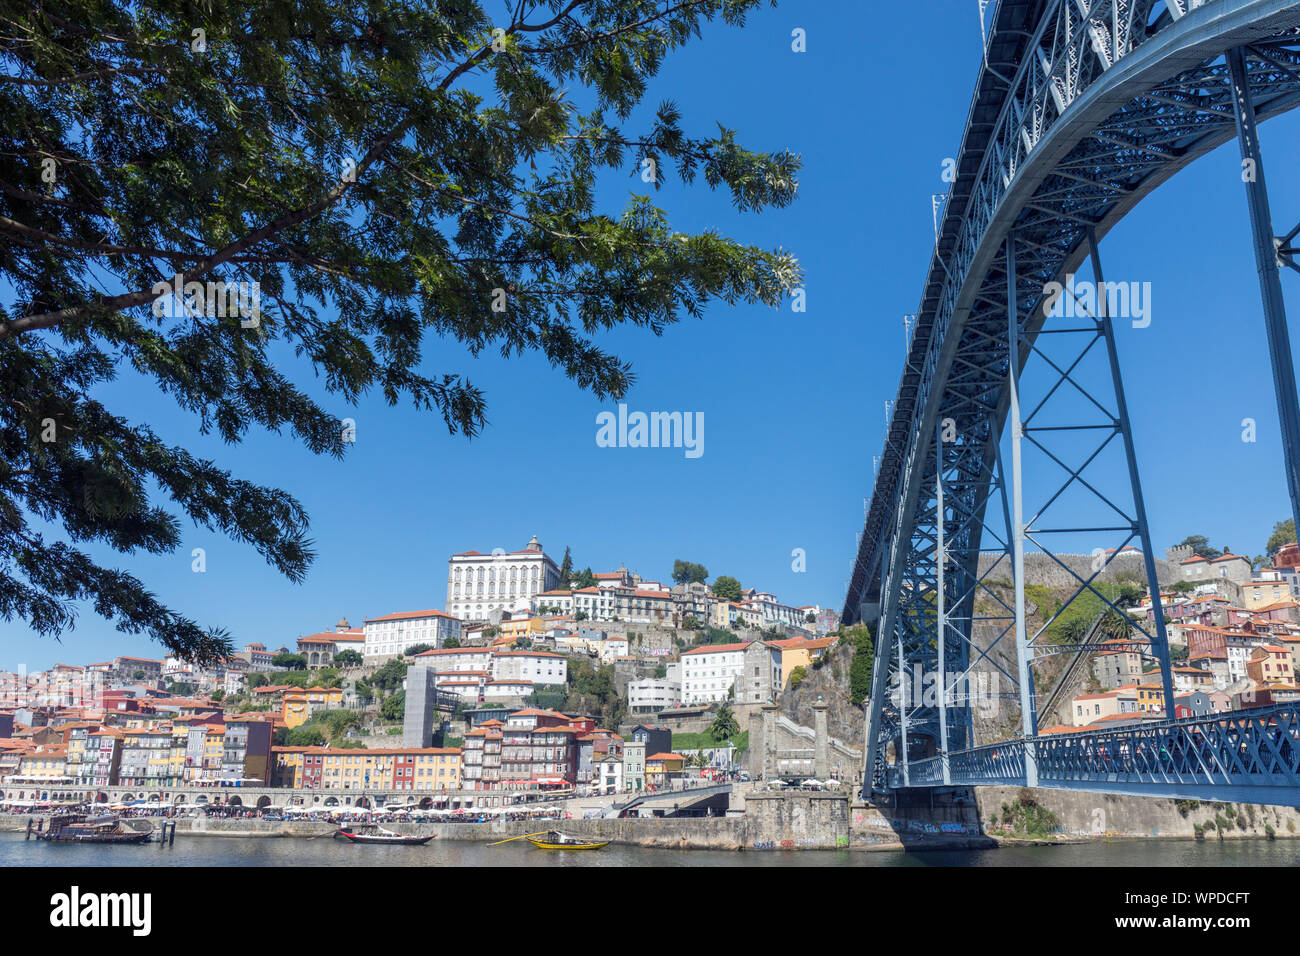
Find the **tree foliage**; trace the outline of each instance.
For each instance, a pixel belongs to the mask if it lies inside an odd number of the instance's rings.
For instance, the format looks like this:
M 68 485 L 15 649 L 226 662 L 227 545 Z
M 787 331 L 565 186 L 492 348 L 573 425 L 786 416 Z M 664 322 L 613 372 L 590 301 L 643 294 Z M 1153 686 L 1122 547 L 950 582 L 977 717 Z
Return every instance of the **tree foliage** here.
M 709 575 L 708 570 L 704 565 L 677 559 L 674 563 L 672 578 L 676 584 L 701 583 L 706 581 Z
M 274 656 L 271 662 L 273 667 L 291 670 L 305 670 L 307 667 L 307 660 L 304 654 L 282 653 Z
M 710 733 L 716 741 L 727 741 L 739 734 L 740 728 L 733 711 L 726 703 L 721 703 L 710 726 Z
M 1296 542 L 1297 539 L 1294 518 L 1289 518 L 1282 521 L 1276 522 L 1266 545 L 1266 553 L 1271 560 L 1285 544 Z
M 394 658 L 382 664 L 371 677 L 369 682 L 371 686 L 378 687 L 389 692 L 401 687 L 408 670 L 408 664 L 400 658 Z
M 391 695 L 384 700 L 380 707 L 380 715 L 387 720 L 401 720 L 404 716 L 406 694 L 404 690 Z
M 718 577 L 714 582 L 711 588 L 715 596 L 726 601 L 736 602 L 740 600 L 743 594 L 743 589 L 738 579 L 724 575 Z
M 559 570 L 559 574 L 556 586 L 556 590 L 569 590 L 573 571 L 573 562 L 569 546 L 566 545 L 562 561 Z
M 234 445 L 254 429 L 290 435 L 315 454 L 342 457 L 351 439 L 339 412 L 371 393 L 430 412 L 453 434 L 475 436 L 488 421 L 485 394 L 455 369 L 433 369 L 446 339 L 509 357 L 535 353 L 600 401 L 622 398 L 633 380 L 632 366 L 597 342 L 609 330 L 629 325 L 657 333 L 715 302 L 779 305 L 802 279 L 790 253 L 746 245 L 713 231 L 679 232 L 652 195 L 672 180 L 723 191 L 741 212 L 788 205 L 796 194 L 800 159 L 788 151 L 752 152 L 724 125 L 708 136 L 687 133 L 677 104 L 663 101 L 640 130 L 625 127 L 668 57 L 716 19 L 736 28 L 768 0 L 572 0 L 490 5 L 474 0 L 373 0 L 360 6 L 327 0 L 239 0 L 197 5 L 160 0 L 38 0 L 7 6 L 0 44 L 0 453 L 0 617 L 26 619 L 38 633 L 56 635 L 73 625 L 78 601 L 130 632 L 206 664 L 230 655 L 230 634 L 202 626 L 157 600 L 142 579 L 100 564 L 82 545 L 104 545 L 123 554 L 176 552 L 183 544 L 182 518 L 246 544 L 289 581 L 302 581 L 314 556 L 307 512 L 291 493 L 238 478 L 109 406 L 105 384 L 127 371 L 194 416 L 196 427 Z M 597 208 L 603 180 L 632 176 L 634 191 L 622 209 Z
M 869 699 L 871 688 L 875 646 L 873 632 L 867 625 L 859 623 L 845 628 L 841 635 L 842 639 L 853 648 L 853 658 L 850 667 L 850 700 L 856 706 L 860 706 Z
M 1223 553 L 1220 549 L 1210 546 L 1207 536 L 1197 534 L 1188 536 L 1178 546 L 1190 546 L 1195 555 L 1209 559 L 1220 557 Z

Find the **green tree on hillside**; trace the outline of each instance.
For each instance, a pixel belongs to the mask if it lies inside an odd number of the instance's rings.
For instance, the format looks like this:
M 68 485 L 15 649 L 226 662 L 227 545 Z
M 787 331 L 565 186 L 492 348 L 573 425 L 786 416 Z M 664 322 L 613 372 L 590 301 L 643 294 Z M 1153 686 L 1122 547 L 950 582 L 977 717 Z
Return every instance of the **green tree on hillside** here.
M 393 658 L 379 667 L 370 679 L 370 684 L 390 692 L 401 687 L 408 669 L 407 663 L 400 658 Z
M 570 584 L 573 571 L 573 563 L 570 548 L 566 545 L 563 558 L 559 570 L 559 575 L 556 586 L 556 590 L 566 590 L 570 589 Z
M 717 578 L 711 587 L 715 596 L 726 601 L 736 602 L 740 600 L 743 593 L 743 589 L 740 583 L 736 578 L 724 575 Z
M 1203 535 L 1191 535 L 1180 541 L 1179 546 L 1190 546 L 1195 555 L 1209 559 L 1217 558 L 1222 555 L 1222 551 L 1209 545 L 1209 539 Z
M 1266 544 L 1266 553 L 1271 560 L 1285 544 L 1297 541 L 1294 519 L 1289 518 L 1282 521 L 1276 522 L 1273 531 Z
M 860 706 L 868 700 L 871 691 L 874 654 L 874 636 L 871 628 L 864 624 L 859 623 L 845 628 L 841 633 L 841 639 L 853 648 L 853 656 L 850 668 L 850 700 L 856 706 Z
M 98 562 L 101 544 L 124 554 L 189 551 L 184 520 L 247 545 L 289 581 L 302 582 L 314 558 L 307 511 L 291 493 L 239 478 L 197 452 L 171 443 L 119 402 L 112 380 L 128 370 L 193 418 L 194 429 L 232 445 L 261 429 L 300 443 L 313 454 L 342 458 L 355 438 L 349 408 L 373 396 L 431 413 L 454 435 L 475 436 L 488 423 L 486 395 L 459 370 L 439 367 L 444 351 L 538 356 L 600 401 L 621 400 L 634 379 L 631 364 L 603 346 L 627 326 L 656 333 L 717 303 L 779 306 L 803 279 L 789 252 L 746 245 L 709 228 L 685 233 L 654 200 L 665 184 L 695 213 L 699 183 L 746 213 L 788 205 L 796 196 L 800 159 L 788 151 L 752 152 L 723 124 L 692 136 L 675 102 L 645 103 L 670 53 L 701 37 L 713 20 L 737 28 L 771 0 L 559 0 L 555 2 L 264 0 L 59 0 L 5 4 L 0 141 L 0 619 L 24 618 L 39 633 L 56 636 L 73 625 L 78 604 L 205 664 L 230 656 L 231 637 L 159 602 L 146 582 Z
M 387 697 L 380 706 L 380 715 L 386 720 L 400 720 L 404 718 L 406 692 L 402 690 Z
M 708 570 L 704 565 L 677 559 L 674 563 L 672 578 L 676 584 L 701 583 L 706 581 L 709 575 Z
M 710 726 L 710 734 L 714 740 L 721 742 L 728 741 L 740 732 L 740 728 L 733 711 L 726 703 L 721 703 Z

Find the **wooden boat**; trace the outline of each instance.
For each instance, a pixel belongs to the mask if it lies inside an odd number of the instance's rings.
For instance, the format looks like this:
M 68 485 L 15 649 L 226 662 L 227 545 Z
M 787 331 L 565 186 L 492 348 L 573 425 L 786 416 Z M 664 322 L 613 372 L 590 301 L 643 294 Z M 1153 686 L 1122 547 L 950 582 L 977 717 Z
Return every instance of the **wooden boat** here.
M 527 841 L 539 849 L 550 850 L 598 850 L 608 846 L 609 841 L 595 841 L 567 835 L 558 831 L 552 830 L 543 835 L 526 837 Z
M 359 823 L 339 828 L 334 837 L 343 837 L 352 843 L 363 844 L 422 845 L 432 840 L 435 835 L 422 836 L 401 834 L 371 823 Z
M 137 829 L 123 824 L 119 817 L 112 814 L 89 818 L 86 814 L 61 814 L 51 817 L 48 827 L 42 832 L 36 834 L 39 840 L 60 843 L 132 844 L 149 842 L 153 829 L 152 824 L 144 821 L 146 829 Z

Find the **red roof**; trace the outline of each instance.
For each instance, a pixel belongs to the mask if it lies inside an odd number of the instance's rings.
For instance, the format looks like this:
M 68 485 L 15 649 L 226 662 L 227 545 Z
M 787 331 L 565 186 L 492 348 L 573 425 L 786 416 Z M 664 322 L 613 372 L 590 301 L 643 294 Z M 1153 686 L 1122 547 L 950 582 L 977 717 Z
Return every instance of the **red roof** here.
M 440 610 L 430 610 L 394 613 L 378 617 L 365 619 L 365 623 L 437 617 L 455 619 L 454 616 Z

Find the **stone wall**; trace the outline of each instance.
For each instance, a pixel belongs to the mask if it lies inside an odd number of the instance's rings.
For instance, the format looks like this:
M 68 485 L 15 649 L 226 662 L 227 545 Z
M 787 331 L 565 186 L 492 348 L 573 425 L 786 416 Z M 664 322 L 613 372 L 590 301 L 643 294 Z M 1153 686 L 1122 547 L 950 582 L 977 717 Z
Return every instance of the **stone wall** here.
M 1041 552 L 1027 552 L 1024 556 L 1026 582 L 1051 587 L 1078 587 L 1080 582 L 1070 575 L 1070 570 L 1086 580 L 1093 574 L 1094 555 L 1088 554 L 1059 554 L 1054 556 L 1068 567 L 1069 572 L 1050 556 Z M 1112 581 L 1119 572 L 1135 572 L 1145 580 L 1145 565 L 1139 554 L 1126 554 L 1112 561 L 1098 577 L 1097 581 Z M 978 565 L 981 576 L 991 573 L 991 579 L 1012 580 L 1011 563 L 1005 555 L 981 554 Z M 1183 575 L 1176 564 L 1157 558 L 1155 562 L 1157 577 L 1163 587 L 1182 579 Z
M 748 821 L 749 847 L 755 849 L 783 849 L 806 848 L 826 849 L 847 848 L 850 842 L 849 802 L 846 796 L 826 793 L 788 794 L 755 792 L 747 796 L 745 817 Z
M 1156 838 L 1194 838 L 1196 826 L 1221 819 L 1227 824 L 1224 839 L 1267 838 L 1266 826 L 1271 826 L 1277 838 L 1300 837 L 1300 810 L 1294 807 L 1176 801 L 1171 799 L 1121 796 L 1050 789 L 1035 789 L 1030 792 L 1036 802 L 1055 813 L 1059 821 L 1061 835 L 1069 837 Z M 987 824 L 991 817 L 1000 816 L 1002 804 L 1013 804 L 1021 794 L 1021 788 L 999 787 L 975 787 L 980 819 Z M 1207 839 L 1219 839 L 1217 826 L 1205 833 Z M 1186 809 L 1186 816 L 1179 808 L 1180 804 Z M 1239 819 L 1245 822 L 1244 828 L 1237 823 Z

